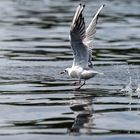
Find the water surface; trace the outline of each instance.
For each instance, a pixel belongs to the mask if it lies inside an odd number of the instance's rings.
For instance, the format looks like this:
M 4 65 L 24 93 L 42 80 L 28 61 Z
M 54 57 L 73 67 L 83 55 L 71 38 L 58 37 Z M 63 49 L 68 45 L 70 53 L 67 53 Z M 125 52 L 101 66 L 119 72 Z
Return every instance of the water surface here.
M 89 23 L 94 13 L 102 3 L 106 5 L 101 14 L 99 19 L 94 43 L 93 56 L 94 69 L 104 73 L 104 75 L 99 75 L 94 78 L 89 80 L 85 86 L 79 91 L 74 90 L 75 86 L 71 85 L 74 81 L 66 75 L 61 75 L 60 72 L 72 64 L 72 54 L 69 43 L 69 29 L 72 18 L 79 1 L 69 0 L 62 0 L 58 1 L 54 0 L 1 0 L 0 5 L 1 10 L 0 15 L 0 92 L 0 139 L 8 140 L 21 139 L 54 139 L 60 140 L 64 139 L 87 140 L 95 139 L 102 140 L 113 140 L 117 139 L 130 140 L 138 140 L 140 137 L 140 93 L 138 89 L 140 88 L 140 45 L 139 41 L 140 37 L 140 22 L 139 18 L 140 14 L 140 0 L 114 0 L 94 1 L 90 0 L 85 4 L 87 5 L 84 12 L 86 23 Z

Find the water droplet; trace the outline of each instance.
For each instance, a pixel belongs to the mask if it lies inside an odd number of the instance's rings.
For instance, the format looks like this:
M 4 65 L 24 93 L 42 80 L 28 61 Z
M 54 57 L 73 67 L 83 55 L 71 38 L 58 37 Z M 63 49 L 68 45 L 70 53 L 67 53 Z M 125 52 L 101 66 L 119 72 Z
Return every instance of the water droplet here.
M 128 85 L 126 85 L 122 90 L 121 88 L 121 92 L 129 95 L 132 95 L 133 90 L 132 87 L 132 83 L 131 76 L 129 77 L 129 81 Z

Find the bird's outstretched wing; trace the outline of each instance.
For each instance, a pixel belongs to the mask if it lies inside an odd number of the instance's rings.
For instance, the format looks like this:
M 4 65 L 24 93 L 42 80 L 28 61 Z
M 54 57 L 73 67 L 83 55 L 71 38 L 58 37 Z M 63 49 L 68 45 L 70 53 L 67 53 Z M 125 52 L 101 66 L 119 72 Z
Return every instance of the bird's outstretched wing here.
M 85 24 L 84 19 L 82 13 L 84 9 L 85 5 L 80 4 L 77 8 L 71 25 L 70 34 L 70 41 L 73 52 L 74 58 L 73 62 L 73 66 L 76 66 L 87 67 L 88 57 L 89 57 L 88 50 L 84 43 L 83 44 L 83 40 L 85 37 Z
M 99 15 L 101 11 L 105 5 L 102 5 L 98 10 L 94 16 L 86 30 L 85 37 L 83 41 L 84 44 L 88 47 L 89 53 L 89 61 L 88 62 L 90 67 L 92 67 L 92 63 L 91 62 L 92 58 L 92 54 L 93 40 L 94 36 L 96 32 L 96 26 L 98 18 Z
M 85 24 L 84 19 L 82 13 L 85 6 L 85 5 L 80 4 L 77 8 L 77 9 L 74 16 L 71 26 L 70 33 L 70 41 L 73 52 L 74 58 L 73 62 L 73 66 L 76 66 L 87 67 L 88 59 L 89 58 L 88 49 L 83 42 L 83 41 L 85 37 Z
M 91 67 L 92 67 L 91 59 L 92 53 L 91 54 L 92 48 L 92 43 L 93 37 L 96 31 L 96 25 L 98 17 L 99 14 L 103 7 L 103 5 L 101 6 L 93 18 L 87 29 L 85 29 L 85 25 L 84 18 L 82 14 L 82 13 L 84 9 L 85 5 L 80 4 L 77 8 L 71 25 L 70 34 L 70 41 L 73 52 L 74 58 L 73 62 L 73 66 L 80 66 L 84 68 Z

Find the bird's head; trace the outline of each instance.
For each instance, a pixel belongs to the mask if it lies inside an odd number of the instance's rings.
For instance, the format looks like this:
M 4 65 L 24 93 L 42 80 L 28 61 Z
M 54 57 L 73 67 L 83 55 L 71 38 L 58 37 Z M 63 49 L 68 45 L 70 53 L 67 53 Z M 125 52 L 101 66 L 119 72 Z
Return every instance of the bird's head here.
M 70 68 L 66 68 L 65 70 L 60 73 L 61 74 L 68 74 Z

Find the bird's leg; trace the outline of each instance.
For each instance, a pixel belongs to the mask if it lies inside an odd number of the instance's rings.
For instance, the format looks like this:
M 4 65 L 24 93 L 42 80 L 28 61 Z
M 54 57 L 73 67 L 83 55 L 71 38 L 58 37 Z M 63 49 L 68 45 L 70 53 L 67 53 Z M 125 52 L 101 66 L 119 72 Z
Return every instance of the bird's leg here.
M 80 85 L 81 81 L 81 78 L 80 80 L 73 83 L 74 86 L 79 85 Z
M 85 79 L 83 83 L 84 84 L 82 84 L 77 88 L 75 89 L 78 90 L 83 86 L 85 85 Z

